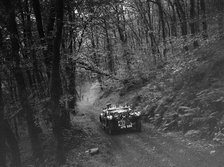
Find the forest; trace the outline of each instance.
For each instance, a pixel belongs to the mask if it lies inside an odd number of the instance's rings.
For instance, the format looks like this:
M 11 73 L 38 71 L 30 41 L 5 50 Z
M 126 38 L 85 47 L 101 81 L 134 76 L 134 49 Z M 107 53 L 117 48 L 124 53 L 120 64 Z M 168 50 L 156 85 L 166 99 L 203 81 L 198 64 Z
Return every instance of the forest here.
M 218 0 L 0 0 L 0 7 L 0 150 L 0 167 L 10 166 L 21 167 L 25 166 L 25 157 L 32 160 L 33 166 L 61 166 L 66 163 L 68 148 L 65 138 L 73 138 L 67 134 L 75 135 L 71 121 L 71 114 L 75 115 L 79 111 L 77 103 L 83 99 L 85 83 L 99 82 L 100 90 L 104 94 L 99 98 L 106 98 L 111 92 L 118 91 L 120 96 L 125 96 L 128 92 L 139 89 L 151 83 L 144 91 L 150 93 L 144 96 L 138 94 L 131 103 L 134 108 L 147 110 L 147 114 L 155 119 L 155 126 L 160 127 L 163 123 L 164 111 L 158 103 L 164 95 L 171 94 L 173 98 L 164 100 L 167 106 L 174 98 L 184 100 L 183 94 L 177 91 L 184 89 L 188 91 L 187 86 L 191 86 L 198 91 L 195 96 L 190 96 L 189 99 L 196 98 L 195 103 L 190 104 L 189 100 L 185 99 L 189 104 L 187 108 L 177 102 L 168 111 L 173 111 L 177 105 L 180 110 L 190 111 L 190 106 L 206 117 L 210 114 L 212 117 L 207 124 L 201 125 L 208 128 L 202 132 L 210 137 L 214 137 L 216 129 L 224 126 L 219 124 L 223 114 L 218 111 L 223 109 L 224 95 L 223 87 L 217 86 L 211 90 L 210 84 L 222 78 L 223 72 L 224 59 L 218 58 L 211 66 L 212 58 L 216 59 L 211 50 L 208 55 L 206 51 L 212 44 L 223 40 L 224 30 L 224 0 Z M 54 144 L 54 157 L 51 163 L 45 159 L 49 156 L 44 142 L 51 138 Z M 28 139 L 25 145 L 30 145 L 30 153 L 23 153 L 21 149 L 24 138 Z M 187 132 L 191 126 L 184 124 L 179 130 Z M 157 92 L 162 92 L 159 96 L 151 95 L 154 85 Z M 198 69 L 200 63 L 206 60 L 208 65 Z M 166 125 L 166 129 L 172 129 L 173 121 Z M 216 76 L 215 81 L 210 81 L 211 75 Z M 153 116 L 158 110 L 159 118 Z M 196 121 L 207 122 L 201 118 Z M 211 68 L 213 72 L 204 72 Z M 198 52 L 203 49 L 205 53 Z M 209 100 L 216 99 L 214 103 Z M 221 44 L 217 49 L 222 49 Z M 213 110 L 217 111 L 215 116 Z M 209 107 L 210 112 L 206 112 Z M 200 56 L 196 57 L 197 52 Z

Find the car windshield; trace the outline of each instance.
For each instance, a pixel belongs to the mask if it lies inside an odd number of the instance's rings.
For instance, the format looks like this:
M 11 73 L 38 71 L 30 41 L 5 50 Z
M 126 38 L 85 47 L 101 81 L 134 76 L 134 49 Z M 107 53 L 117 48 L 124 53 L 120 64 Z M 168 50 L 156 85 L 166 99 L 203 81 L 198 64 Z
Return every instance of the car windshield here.
M 122 108 L 112 108 L 108 109 L 109 112 L 114 113 L 122 113 L 130 111 L 129 110 L 129 108 L 124 107 Z

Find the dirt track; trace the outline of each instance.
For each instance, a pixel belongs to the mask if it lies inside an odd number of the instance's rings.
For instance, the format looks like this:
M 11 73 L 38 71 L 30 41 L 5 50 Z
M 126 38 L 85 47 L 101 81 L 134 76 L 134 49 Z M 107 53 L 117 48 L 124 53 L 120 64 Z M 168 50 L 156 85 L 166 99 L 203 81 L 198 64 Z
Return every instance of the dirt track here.
M 94 108 L 90 103 L 84 102 L 80 104 L 80 112 L 85 114 L 85 117 L 89 119 L 93 133 L 97 133 L 98 137 L 102 139 L 100 142 L 104 142 L 107 143 L 106 149 L 108 149 L 107 153 L 106 161 L 104 157 L 103 163 L 99 162 L 103 159 L 97 160 L 99 156 L 106 156 L 101 153 L 96 158 L 95 162 L 87 163 L 82 166 L 108 166 L 131 167 L 224 167 L 224 149 L 220 147 L 219 149 L 210 147 L 205 148 L 201 147 L 196 147 L 188 143 L 184 140 L 160 133 L 156 132 L 149 124 L 145 123 L 143 125 L 143 129 L 141 133 L 131 132 L 122 132 L 115 135 L 111 136 L 105 133 L 100 127 L 98 117 L 101 109 Z

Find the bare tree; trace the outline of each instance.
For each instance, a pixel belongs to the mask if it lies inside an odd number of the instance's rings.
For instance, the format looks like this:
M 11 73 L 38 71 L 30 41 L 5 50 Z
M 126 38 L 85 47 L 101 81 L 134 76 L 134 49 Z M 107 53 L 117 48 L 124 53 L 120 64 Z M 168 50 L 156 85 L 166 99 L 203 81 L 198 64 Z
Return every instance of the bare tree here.
M 53 118 L 53 132 L 57 141 L 56 157 L 55 158 L 57 162 L 58 167 L 59 166 L 64 163 L 65 163 L 65 157 L 63 133 L 63 123 L 61 118 L 62 114 L 62 112 L 60 108 L 59 101 L 62 94 L 62 88 L 60 74 L 60 59 L 61 61 L 60 49 L 62 37 L 63 22 L 64 12 L 64 1 L 62 0 L 56 0 L 56 35 L 54 39 L 54 44 L 53 51 L 54 55 L 53 60 L 53 64 L 51 74 L 51 82 L 50 86 L 51 100 L 51 107 Z

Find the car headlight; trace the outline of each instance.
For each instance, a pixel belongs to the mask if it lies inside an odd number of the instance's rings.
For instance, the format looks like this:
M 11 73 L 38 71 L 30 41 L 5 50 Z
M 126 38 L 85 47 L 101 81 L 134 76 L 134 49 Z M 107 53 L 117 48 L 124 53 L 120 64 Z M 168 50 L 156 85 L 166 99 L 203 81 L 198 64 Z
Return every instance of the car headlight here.
M 133 113 L 128 114 L 131 116 L 136 115 Z
M 141 112 L 135 112 L 136 117 L 137 116 L 140 116 L 141 114 Z
M 112 117 L 114 116 L 111 115 L 107 116 L 108 121 L 109 120 L 112 120 L 114 118 Z

